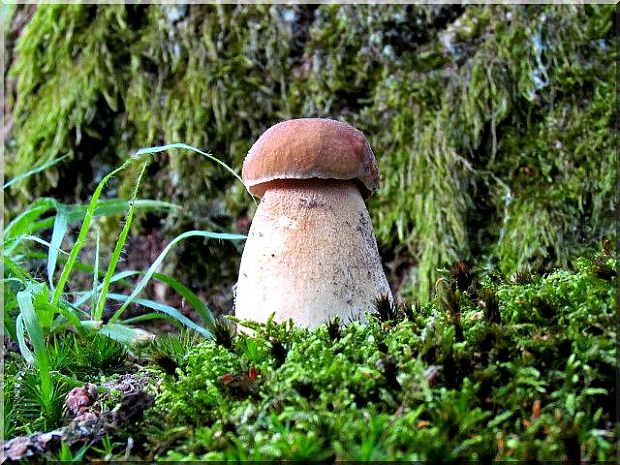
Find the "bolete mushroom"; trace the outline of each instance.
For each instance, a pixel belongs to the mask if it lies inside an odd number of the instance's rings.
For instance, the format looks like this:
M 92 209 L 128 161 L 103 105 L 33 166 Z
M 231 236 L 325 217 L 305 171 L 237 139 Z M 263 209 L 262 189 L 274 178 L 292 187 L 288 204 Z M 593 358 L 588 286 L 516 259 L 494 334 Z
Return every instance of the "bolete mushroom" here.
M 393 299 L 382 267 L 370 218 L 364 202 L 378 186 L 379 178 L 376 160 L 368 141 L 362 133 L 348 124 L 328 119 L 303 118 L 286 121 L 269 128 L 251 148 L 243 164 L 242 176 L 247 189 L 261 200 L 251 226 L 241 260 L 235 300 L 235 313 L 238 318 L 264 322 L 275 312 L 275 321 L 293 320 L 297 325 L 313 328 L 337 315 L 344 323 L 350 318 L 363 320 L 364 312 L 372 310 L 375 300 L 383 295 Z

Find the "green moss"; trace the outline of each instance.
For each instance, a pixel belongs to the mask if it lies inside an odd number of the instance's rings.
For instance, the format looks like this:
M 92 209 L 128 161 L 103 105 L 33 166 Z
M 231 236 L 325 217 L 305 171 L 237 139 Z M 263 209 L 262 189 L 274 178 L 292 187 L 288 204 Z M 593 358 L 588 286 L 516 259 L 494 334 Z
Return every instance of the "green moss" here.
M 64 399 L 71 388 L 94 382 L 100 394 L 96 409 L 118 409 L 121 385 L 144 390 L 155 397 L 155 406 L 145 411 L 144 420 L 119 428 L 105 429 L 110 441 L 120 445 L 112 458 L 123 458 L 128 436 L 136 444 L 127 460 L 309 460 L 516 460 L 520 461 L 611 460 L 617 454 L 615 406 L 616 324 L 616 255 L 605 250 L 593 259 L 580 258 L 572 263 L 572 270 L 557 270 L 551 274 L 523 273 L 508 279 L 494 272 L 476 279 L 463 265 L 443 274 L 435 297 L 425 305 L 397 305 L 395 318 L 370 318 L 367 325 L 353 323 L 336 331 L 327 324 L 311 331 L 284 324 L 252 324 L 256 335 L 238 335 L 209 342 L 196 335 L 164 336 L 129 356 L 123 348 L 100 337 L 59 334 L 49 340 L 48 350 L 55 391 L 53 406 L 46 416 L 40 415 L 36 372 L 16 353 L 8 352 L 4 374 L 5 434 L 7 438 L 63 426 L 70 422 L 63 411 Z M 92 444 L 86 455 L 89 460 L 100 459 L 108 452 L 99 444 Z
M 612 42 L 613 7 L 607 5 L 537 6 L 298 5 L 294 6 L 46 6 L 41 5 L 18 40 L 10 75 L 18 81 L 14 97 L 8 95 L 14 124 L 6 162 L 9 177 L 64 153 L 72 154 L 72 159 L 56 171 L 51 170 L 11 193 L 19 203 L 48 191 L 63 177 L 77 180 L 55 190 L 68 197 L 88 193 L 91 181 L 137 147 L 181 141 L 208 149 L 239 170 L 248 147 L 268 127 L 281 119 L 303 116 L 323 116 L 344 119 L 366 132 L 379 159 L 383 185 L 369 205 L 381 250 L 398 250 L 393 265 L 409 262 L 400 291 L 403 296 L 429 299 L 438 268 L 458 259 L 484 258 L 508 274 L 526 265 L 549 267 L 562 265 L 613 229 L 613 183 L 617 137 L 612 127 L 616 52 Z M 253 211 L 242 187 L 220 168 L 183 157 L 163 158 L 151 165 L 143 196 L 176 201 L 195 216 L 190 221 L 172 214 L 163 227 L 171 235 L 186 227 L 233 228 L 235 220 Z M 173 265 L 209 286 L 230 285 L 235 279 L 235 249 L 188 247 Z M 130 192 L 130 177 L 119 186 L 122 193 Z
M 92 8 L 75 5 L 67 8 L 56 6 L 39 8 L 21 35 L 15 50 L 17 57 L 11 69 L 12 76 L 17 77 L 16 99 L 12 108 L 16 151 L 9 164 L 9 175 L 15 174 L 67 153 L 74 155 L 82 140 L 83 132 L 96 139 L 102 136 L 89 130 L 95 123 L 99 101 L 104 99 L 113 110 L 117 108 L 117 90 L 114 72 L 113 44 L 106 40 L 116 30 L 123 28 L 124 9 L 110 8 L 95 16 Z M 51 185 L 58 184 L 58 172 L 44 171 Z M 81 37 L 90 37 L 89 41 L 81 42 Z M 42 190 L 38 189 L 33 194 L 39 194 Z
M 373 322 L 366 326 L 351 324 L 334 340 L 325 326 L 311 332 L 272 324 L 259 329 L 256 337 L 238 336 L 231 350 L 208 341 L 197 345 L 181 360 L 175 375 L 165 375 L 153 410 L 149 412 L 140 430 L 148 443 L 161 447 L 155 452 L 167 460 L 281 459 L 398 460 L 466 459 L 471 460 L 558 460 L 567 459 L 610 460 L 615 454 L 613 423 L 615 387 L 615 282 L 596 277 L 596 265 L 590 260 L 578 260 L 575 272 L 559 271 L 544 277 L 536 276 L 527 284 L 493 284 L 489 278 L 483 279 L 482 290 L 462 292 L 458 298 L 462 341 L 455 339 L 455 318 L 436 300 L 418 309 L 411 319 L 389 325 Z M 501 323 L 485 318 L 492 294 L 496 296 Z M 278 362 L 273 347 L 278 342 L 287 350 L 283 363 Z M 175 439 L 164 441 L 175 430 Z M 613 257 L 602 260 L 612 264 Z

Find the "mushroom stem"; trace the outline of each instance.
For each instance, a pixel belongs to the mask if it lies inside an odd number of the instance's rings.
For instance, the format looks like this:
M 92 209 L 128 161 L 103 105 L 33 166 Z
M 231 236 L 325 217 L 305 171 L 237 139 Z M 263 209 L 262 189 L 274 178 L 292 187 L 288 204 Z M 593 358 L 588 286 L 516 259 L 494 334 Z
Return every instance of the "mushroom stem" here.
M 357 184 L 352 181 L 306 179 L 271 182 L 264 195 L 255 215 L 242 256 L 236 294 L 235 313 L 238 318 L 264 322 L 275 312 L 275 321 L 284 321 L 290 318 L 298 325 L 313 328 L 338 315 L 345 323 L 349 319 L 363 319 L 364 313 L 372 309 L 375 299 L 383 295 L 392 296 L 382 267 L 370 218 Z

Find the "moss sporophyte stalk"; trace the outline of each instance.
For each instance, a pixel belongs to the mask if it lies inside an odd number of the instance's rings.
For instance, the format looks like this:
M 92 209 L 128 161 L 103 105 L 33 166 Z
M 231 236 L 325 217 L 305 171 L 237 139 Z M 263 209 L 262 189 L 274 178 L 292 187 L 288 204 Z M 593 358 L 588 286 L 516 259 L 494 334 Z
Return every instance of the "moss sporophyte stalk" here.
M 6 163 L 9 178 L 68 154 L 59 164 L 10 189 L 7 199 L 19 205 L 52 189 L 69 199 L 92 193 L 92 182 L 118 164 L 119 157 L 139 147 L 180 141 L 209 150 L 238 171 L 252 142 L 276 122 L 297 117 L 328 117 L 348 122 L 368 135 L 382 171 L 382 186 L 368 205 L 379 248 L 389 269 L 388 280 L 399 283 L 399 297 L 429 299 L 440 267 L 469 258 L 510 275 L 523 268 L 566 266 L 572 258 L 613 230 L 613 200 L 617 137 L 613 127 L 616 49 L 613 45 L 613 7 L 609 5 L 445 5 L 431 8 L 421 5 L 198 5 L 188 7 L 148 5 L 43 5 L 33 8 L 16 6 L 9 41 L 16 46 L 8 58 L 7 103 L 11 114 Z M 165 222 L 171 238 L 183 230 L 217 226 L 230 229 L 254 211 L 241 186 L 219 166 L 185 162 L 181 156 L 150 163 L 144 197 L 177 201 L 193 217 L 170 211 Z M 235 282 L 239 249 L 211 244 L 205 248 L 188 245 L 176 264 L 179 271 L 218 290 Z M 131 193 L 130 175 L 116 187 L 123 196 Z M 71 186 L 57 184 L 60 176 L 76 177 Z M 101 235 L 105 244 L 116 237 L 110 233 Z

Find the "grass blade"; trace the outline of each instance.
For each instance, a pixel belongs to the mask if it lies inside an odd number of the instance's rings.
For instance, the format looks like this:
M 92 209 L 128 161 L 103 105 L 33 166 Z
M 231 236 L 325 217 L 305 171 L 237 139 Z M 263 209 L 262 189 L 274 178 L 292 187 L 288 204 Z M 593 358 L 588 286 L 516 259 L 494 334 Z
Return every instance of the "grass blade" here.
M 52 306 L 49 302 L 49 289 L 43 282 L 29 282 L 26 289 L 30 292 L 31 298 L 37 318 L 38 323 L 43 332 L 46 334 L 51 326 L 54 317 L 58 310 L 58 306 Z
M 199 297 L 192 291 L 179 281 L 167 275 L 160 273 L 154 273 L 153 278 L 158 280 L 169 286 L 177 292 L 199 315 L 207 328 L 213 328 L 215 321 L 212 312 L 200 297 Z
M 59 158 L 48 161 L 39 166 L 17 176 L 13 178 L 7 182 L 3 185 L 3 189 L 5 189 L 16 183 L 21 181 L 37 173 L 45 170 L 59 163 L 68 157 L 68 154 Z
M 118 199 L 102 200 L 97 203 L 93 217 L 106 216 L 111 216 L 125 213 L 128 207 L 129 201 Z M 167 202 L 145 199 L 139 199 L 134 201 L 134 205 L 137 210 L 152 212 L 162 212 L 170 210 L 181 210 L 181 207 L 175 204 Z M 69 223 L 72 224 L 82 221 L 89 206 L 78 204 L 74 205 L 58 204 L 67 211 Z M 35 222 L 32 227 L 31 232 L 34 232 L 48 229 L 52 227 L 54 223 L 54 217 Z
M 67 326 L 66 322 L 72 324 L 80 336 L 83 336 L 82 323 L 78 316 L 79 310 L 74 310 L 69 307 L 65 307 L 64 305 L 60 305 L 57 309 L 60 314 L 56 318 L 52 324 L 50 328 L 50 333 L 58 330 Z
M 19 349 L 21 354 L 25 360 L 28 365 L 34 366 L 35 362 L 34 356 L 28 347 L 25 340 L 25 330 L 23 318 L 23 314 L 20 313 L 16 319 L 16 332 Z
M 146 286 L 151 278 L 163 261 L 168 252 L 179 242 L 187 238 L 194 237 L 201 237 L 210 239 L 233 240 L 243 240 L 247 237 L 243 235 L 227 233 L 217 233 L 202 231 L 189 231 L 179 235 L 168 244 L 149 268 L 137 285 L 127 301 L 119 308 L 110 321 L 113 322 L 119 318 L 128 306 Z
M 126 319 L 118 322 L 120 324 L 127 325 L 151 320 L 160 319 L 168 321 L 174 324 L 178 322 L 168 315 L 164 314 L 156 313 L 148 313 Z
M 55 272 L 58 255 L 59 250 L 68 228 L 68 217 L 65 208 L 60 204 L 57 209 L 49 250 L 47 264 L 47 272 L 50 289 L 54 289 L 53 277 Z
M 171 210 L 181 210 L 180 206 L 173 203 L 148 199 L 134 199 L 130 201 L 137 210 L 152 212 L 161 212 Z M 110 216 L 116 214 L 121 214 L 125 212 L 129 206 L 129 201 L 120 199 L 100 201 L 95 211 L 95 216 Z M 73 214 L 82 216 L 84 214 L 80 210 L 84 210 L 83 209 L 76 209 Z
M 134 288 L 133 284 L 125 280 L 126 278 L 137 275 L 144 274 L 144 272 L 136 271 L 125 271 L 118 273 L 111 278 L 110 284 L 117 282 L 121 282 L 125 287 L 130 288 Z M 74 306 L 78 307 L 82 305 L 87 301 L 92 298 L 93 294 L 101 290 L 103 284 L 99 284 L 99 285 L 95 291 L 89 291 L 79 292 L 73 293 L 76 295 L 81 296 L 75 300 L 73 304 Z
M 6 276 L 8 271 L 14 276 L 21 282 L 25 284 L 32 279 L 30 275 L 17 263 L 6 255 L 3 258 L 4 272 L 4 276 Z
M 100 330 L 103 326 L 103 325 L 101 321 L 89 320 L 82 320 L 81 323 L 81 327 L 85 329 L 85 330 L 96 331 Z
M 93 319 L 98 320 L 102 318 L 106 299 L 109 289 L 111 279 L 113 275 L 119 260 L 129 232 L 135 211 L 135 207 L 133 206 L 133 202 L 130 202 L 124 225 L 117 241 L 109 263 L 107 271 L 104 277 L 103 285 L 98 300 L 97 305 L 94 312 Z M 148 164 L 144 163 L 133 190 L 132 201 L 137 197 L 138 190 L 147 165 Z
M 97 297 L 99 284 L 98 280 L 99 270 L 99 265 L 100 243 L 100 235 L 99 230 L 97 230 L 96 239 L 95 261 L 95 265 L 93 268 L 93 281 L 92 292 L 91 309 L 95 309 L 97 304 Z M 100 319 L 99 317 L 94 319 Z
M 54 199 L 46 198 L 41 198 L 31 204 L 26 210 L 11 221 L 4 230 L 4 237 L 6 242 L 23 234 L 32 232 L 32 227 L 36 219 L 48 211 L 56 208 L 58 203 Z
M 18 305 L 23 319 L 24 326 L 30 337 L 30 341 L 34 349 L 36 365 L 41 383 L 41 399 L 45 412 L 50 410 L 53 394 L 53 387 L 51 377 L 49 371 L 49 362 L 48 355 L 42 331 L 36 313 L 33 303 L 33 296 L 30 290 L 18 291 L 17 298 Z
M 182 143 L 173 143 L 171 144 L 141 149 L 136 152 L 134 156 L 139 158 L 143 155 L 157 153 L 173 149 L 183 149 L 192 151 L 199 154 L 220 165 L 230 173 L 244 185 L 242 178 L 230 167 L 228 165 L 212 155 L 190 145 Z M 255 203 L 257 202 L 252 195 Z
M 208 338 L 214 338 L 213 334 L 208 330 L 198 325 L 173 307 L 155 301 L 144 299 L 133 299 L 132 303 L 161 312 L 177 320 L 188 328 L 193 330 Z M 110 293 L 108 298 L 122 302 L 127 302 L 130 297 L 120 294 Z
M 129 346 L 141 346 L 153 340 L 155 336 L 153 334 L 141 329 L 133 328 L 121 324 L 109 323 L 99 330 L 100 334 L 104 335 L 116 341 Z
M 18 238 L 14 244 L 16 245 L 20 243 L 25 240 L 29 240 L 45 246 L 46 247 L 51 250 L 53 248 L 55 249 L 57 253 L 60 252 L 60 253 L 68 256 L 70 254 L 58 248 L 53 246 L 53 245 L 46 241 L 35 236 L 29 235 L 23 235 Z
M 214 323 L 213 313 L 200 297 L 182 283 L 174 278 L 164 274 L 157 272 L 153 274 L 152 279 L 160 281 L 174 289 L 199 315 L 207 328 L 212 328 Z M 111 278 L 110 283 L 122 281 L 130 277 L 144 275 L 146 271 L 135 271 L 127 270 L 116 274 Z M 93 290 L 88 292 L 80 293 L 81 297 L 74 302 L 74 305 L 79 306 L 83 305 L 97 291 Z M 128 281 L 125 287 L 133 287 Z
M 94 270 L 93 266 L 86 263 L 80 261 L 76 261 L 74 265 L 74 269 L 88 274 L 93 274 Z M 27 259 L 36 259 L 43 260 L 47 258 L 47 254 L 45 254 L 35 251 L 29 251 L 28 254 L 23 256 Z M 59 256 L 59 261 L 65 263 L 69 255 L 67 252 L 61 251 L 61 254 Z M 133 287 L 132 283 L 121 278 L 117 282 L 125 287 Z M 84 295 L 84 292 L 70 292 L 69 294 L 77 294 Z M 98 272 L 100 276 L 104 274 L 103 270 L 99 269 Z M 91 295 L 91 291 L 86 291 L 90 297 Z M 111 282 L 115 282 L 114 280 Z
M 89 203 L 76 241 L 73 247 L 69 258 L 65 264 L 52 298 L 52 304 L 57 304 L 63 292 L 78 255 L 83 246 L 100 196 L 107 182 L 115 175 L 124 169 L 133 161 L 130 159 L 104 177 L 99 183 Z

